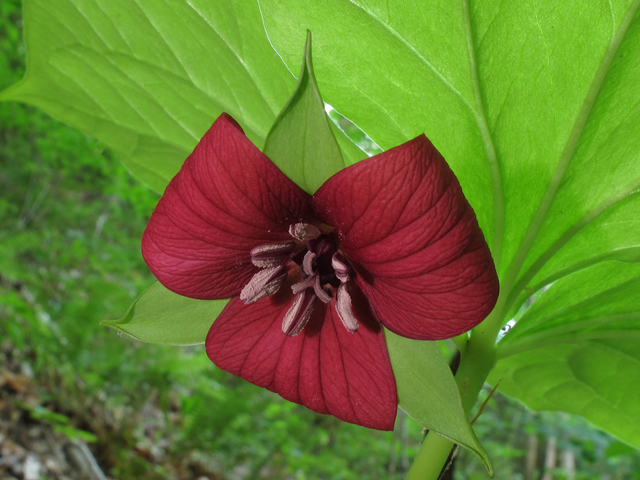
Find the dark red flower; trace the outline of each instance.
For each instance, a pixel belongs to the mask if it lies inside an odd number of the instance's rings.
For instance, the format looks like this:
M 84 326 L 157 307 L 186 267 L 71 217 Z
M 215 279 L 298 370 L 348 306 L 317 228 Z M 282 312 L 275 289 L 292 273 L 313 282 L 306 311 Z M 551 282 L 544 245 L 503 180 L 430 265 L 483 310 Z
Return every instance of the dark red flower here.
M 396 388 L 381 325 L 406 338 L 429 340 L 450 338 L 473 328 L 492 310 L 498 294 L 498 282 L 490 253 L 472 210 L 463 195 L 459 183 L 439 153 L 424 135 L 336 173 L 312 197 L 299 188 L 248 140 L 234 119 L 224 114 L 217 119 L 168 186 L 150 220 L 142 240 L 143 257 L 162 285 L 179 294 L 196 299 L 232 299 L 213 325 L 206 340 L 206 353 L 217 366 L 319 413 L 329 413 L 345 421 L 383 430 L 392 430 L 397 408 Z

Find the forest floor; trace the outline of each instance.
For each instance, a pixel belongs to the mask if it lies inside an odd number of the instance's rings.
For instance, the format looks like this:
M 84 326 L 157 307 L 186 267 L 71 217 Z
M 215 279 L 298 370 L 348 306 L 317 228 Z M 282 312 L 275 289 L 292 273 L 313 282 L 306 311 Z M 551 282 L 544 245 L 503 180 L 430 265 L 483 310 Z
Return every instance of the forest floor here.
M 67 409 L 59 400 L 53 400 L 46 385 L 39 383 L 29 363 L 21 360 L 14 355 L 15 350 L 10 342 L 5 341 L 0 348 L 0 480 L 106 480 L 111 477 L 105 475 L 116 460 L 119 445 L 105 446 L 104 438 L 123 441 L 129 435 L 111 411 L 97 403 L 87 405 L 88 410 L 80 411 Z M 181 459 L 171 458 L 163 448 L 169 440 L 157 435 L 162 423 L 163 414 L 152 405 L 146 405 L 141 411 L 139 421 L 146 426 L 145 438 L 138 440 L 131 453 L 170 474 L 167 478 L 207 480 L 217 480 L 222 478 L 221 466 L 187 456 Z M 237 471 L 234 477 L 242 479 L 242 472 Z M 101 436 L 99 440 L 91 431 Z
M 44 408 L 33 378 L 33 372 L 27 363 L 21 363 L 12 358 L 9 345 L 5 343 L 2 354 L 2 369 L 0 369 L 0 480 L 39 480 L 43 478 L 62 480 L 105 480 L 106 478 L 86 442 L 81 439 L 71 439 L 55 429 L 55 413 L 50 411 L 48 422 L 43 418 L 38 419 L 38 410 Z M 63 424 L 68 417 L 59 415 L 58 422 Z

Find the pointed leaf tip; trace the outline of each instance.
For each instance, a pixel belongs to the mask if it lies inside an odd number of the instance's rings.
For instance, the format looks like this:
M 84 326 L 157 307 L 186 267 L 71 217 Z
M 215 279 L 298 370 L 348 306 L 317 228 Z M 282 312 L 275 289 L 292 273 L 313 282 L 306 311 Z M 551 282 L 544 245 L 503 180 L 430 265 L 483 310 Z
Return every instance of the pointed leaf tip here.
M 450 368 L 437 342 L 423 342 L 400 337 L 386 329 L 385 336 L 397 385 L 399 405 L 405 412 L 420 424 L 472 451 L 482 462 L 492 477 L 493 471 L 490 459 L 475 434 L 464 412 L 459 391 Z
M 306 192 L 313 193 L 330 177 L 345 167 L 342 155 L 326 114 L 323 101 L 314 76 L 312 63 L 311 32 L 308 31 L 299 79 L 295 90 L 269 132 L 265 145 L 264 152 L 282 171 Z
M 196 300 L 181 296 L 168 290 L 161 283 L 157 282 L 139 296 L 121 319 L 101 322 L 102 325 L 115 329 L 143 342 L 165 345 L 174 345 L 178 346 L 202 344 L 205 340 L 208 331 L 216 318 L 226 304 L 228 300 Z

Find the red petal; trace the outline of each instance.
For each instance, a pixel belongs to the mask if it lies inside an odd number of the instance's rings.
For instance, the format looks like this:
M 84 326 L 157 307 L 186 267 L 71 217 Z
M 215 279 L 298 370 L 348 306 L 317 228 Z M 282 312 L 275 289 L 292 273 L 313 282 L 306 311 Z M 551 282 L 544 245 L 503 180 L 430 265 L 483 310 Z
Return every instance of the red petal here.
M 318 218 L 335 228 L 341 241 L 341 247 L 358 273 L 356 281 L 368 299 L 374 312 L 386 327 L 398 334 L 409 338 L 429 340 L 449 338 L 469 330 L 482 321 L 492 310 L 498 295 L 498 280 L 490 253 L 471 207 L 466 200 L 454 175 L 442 157 L 425 136 L 421 135 L 409 142 L 343 170 L 328 180 L 314 195 L 312 205 Z
M 199 143 L 167 188 L 150 220 L 142 240 L 142 253 L 149 267 L 161 283 L 172 291 L 191 298 L 206 299 L 228 298 L 237 295 L 258 269 L 250 263 L 250 251 L 258 245 L 291 239 L 288 230 L 289 225 L 307 220 L 310 214 L 309 196 L 278 170 L 276 166 L 249 141 L 235 121 L 224 113 L 216 121 Z
M 346 331 L 335 310 L 335 301 L 326 305 L 320 302 L 304 330 L 293 338 L 282 333 L 282 320 L 294 298 L 287 291 L 281 291 L 276 295 L 249 305 L 244 305 L 236 298 L 232 299 L 213 325 L 206 340 L 206 348 L 209 358 L 219 367 L 257 385 L 278 393 L 285 399 L 302 404 L 314 411 L 333 415 L 342 420 L 375 429 L 393 430 L 397 407 L 396 388 L 381 328 L 375 321 L 367 320 L 371 315 L 359 315 L 360 328 L 354 335 Z

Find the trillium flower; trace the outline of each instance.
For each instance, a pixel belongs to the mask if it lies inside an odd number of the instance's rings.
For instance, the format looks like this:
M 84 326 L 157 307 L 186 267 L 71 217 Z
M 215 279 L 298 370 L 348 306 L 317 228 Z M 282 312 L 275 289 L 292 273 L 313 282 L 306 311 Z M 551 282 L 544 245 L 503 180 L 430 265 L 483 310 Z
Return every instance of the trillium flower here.
M 450 338 L 472 329 L 492 310 L 498 294 L 498 282 L 491 256 L 475 217 L 455 177 L 439 153 L 424 135 L 336 173 L 312 197 L 287 178 L 245 135 L 233 118 L 224 114 L 217 119 L 168 186 L 152 215 L 142 240 L 142 253 L 152 272 L 165 287 L 178 294 L 197 299 L 231 299 L 212 326 L 206 340 L 206 352 L 216 366 L 320 413 L 332 414 L 341 420 L 386 431 L 393 428 L 397 407 L 396 386 L 381 326 L 410 339 L 432 340 Z

